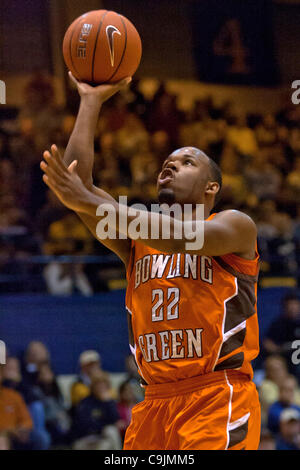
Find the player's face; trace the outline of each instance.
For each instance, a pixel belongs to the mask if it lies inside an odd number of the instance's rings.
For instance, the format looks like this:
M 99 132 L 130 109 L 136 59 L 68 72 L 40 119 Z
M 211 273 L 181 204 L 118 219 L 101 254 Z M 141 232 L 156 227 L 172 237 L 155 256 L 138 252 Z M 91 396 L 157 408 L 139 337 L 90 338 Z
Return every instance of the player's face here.
M 165 202 L 171 204 L 175 202 L 182 204 L 197 204 L 204 202 L 205 189 L 209 178 L 209 161 L 205 154 L 193 147 L 184 147 L 175 151 L 167 157 L 158 176 L 157 184 L 159 203 Z

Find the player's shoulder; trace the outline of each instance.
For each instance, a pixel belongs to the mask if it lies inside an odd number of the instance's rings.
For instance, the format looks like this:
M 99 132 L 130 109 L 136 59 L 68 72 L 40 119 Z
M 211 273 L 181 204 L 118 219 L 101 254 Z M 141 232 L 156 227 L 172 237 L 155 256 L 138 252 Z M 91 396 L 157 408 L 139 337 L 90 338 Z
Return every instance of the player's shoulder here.
M 257 234 L 257 230 L 256 225 L 252 218 L 247 214 L 244 212 L 234 209 L 226 209 L 215 214 L 214 219 L 225 223 L 227 222 L 239 226 L 240 228 L 249 230 L 254 233 Z

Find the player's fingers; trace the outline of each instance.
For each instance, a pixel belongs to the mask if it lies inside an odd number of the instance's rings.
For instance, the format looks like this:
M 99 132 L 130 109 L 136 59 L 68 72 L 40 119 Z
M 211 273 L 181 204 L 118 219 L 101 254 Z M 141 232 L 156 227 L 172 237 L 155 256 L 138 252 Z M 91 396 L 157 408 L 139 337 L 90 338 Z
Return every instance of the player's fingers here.
M 48 151 L 45 151 L 43 155 L 44 158 L 48 166 L 53 168 L 56 172 L 62 176 L 64 175 L 65 171 L 57 162 Z M 41 168 L 43 169 L 42 166 Z
M 56 193 L 56 186 L 54 182 L 52 181 L 51 180 L 48 176 L 49 175 L 44 174 L 42 178 L 44 182 L 52 191 Z
M 77 86 L 79 84 L 78 80 L 74 77 L 71 71 L 68 71 L 68 72 L 69 77 L 73 83 Z
M 43 156 L 45 160 L 46 160 L 48 164 L 54 165 L 54 162 L 60 167 L 63 172 L 66 170 L 66 167 L 63 162 L 61 158 L 58 150 L 56 146 L 52 144 L 51 148 L 51 152 L 50 153 L 47 149 L 43 154 Z
M 57 164 L 65 171 L 67 168 L 63 161 L 60 153 L 56 145 L 54 144 L 52 145 L 51 146 L 51 153 Z
M 111 84 L 108 83 L 106 84 L 99 85 L 99 86 L 95 88 L 100 91 L 102 93 L 106 100 L 122 89 L 126 87 L 131 81 L 131 77 L 126 77 L 128 78 L 123 79 L 118 82 Z
M 45 173 L 42 177 L 42 178 L 46 185 L 47 184 L 48 186 L 48 178 L 46 174 Z
M 119 90 L 120 89 L 121 89 L 127 86 L 132 80 L 132 78 L 131 77 L 127 77 L 114 84 L 114 87 Z
M 47 175 L 43 175 L 43 180 L 44 182 L 55 195 L 60 199 L 60 195 L 56 185 Z
M 127 77 L 120 81 L 119 83 L 123 85 L 121 86 L 126 85 L 127 85 L 132 81 L 132 77 L 128 76 L 130 77 Z
M 78 162 L 79 161 L 75 160 L 68 166 L 68 170 L 71 174 L 72 173 L 76 171 L 76 169 Z
M 52 168 L 44 162 L 41 162 L 40 167 L 42 170 L 47 176 L 51 178 L 51 180 L 61 185 L 65 185 L 65 181 L 66 181 L 64 177 L 56 172 L 56 170 Z

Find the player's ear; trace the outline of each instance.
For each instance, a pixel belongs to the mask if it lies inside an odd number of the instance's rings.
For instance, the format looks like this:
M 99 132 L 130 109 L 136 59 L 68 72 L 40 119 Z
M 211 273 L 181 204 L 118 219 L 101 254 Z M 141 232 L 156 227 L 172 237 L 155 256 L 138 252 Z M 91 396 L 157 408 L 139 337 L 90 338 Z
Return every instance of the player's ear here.
M 210 195 L 208 194 L 215 195 L 219 192 L 220 188 L 220 186 L 218 182 L 213 182 L 209 181 L 206 186 L 205 194 Z

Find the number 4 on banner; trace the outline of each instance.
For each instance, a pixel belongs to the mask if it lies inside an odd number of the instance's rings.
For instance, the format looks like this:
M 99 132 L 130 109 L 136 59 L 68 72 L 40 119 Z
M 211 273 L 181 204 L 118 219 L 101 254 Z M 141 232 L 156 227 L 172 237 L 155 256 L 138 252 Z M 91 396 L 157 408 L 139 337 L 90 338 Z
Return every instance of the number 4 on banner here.
M 6 86 L 4 81 L 0 80 L 0 104 L 6 104 Z
M 248 74 L 252 71 L 247 64 L 248 50 L 245 46 L 243 41 L 240 21 L 233 18 L 225 22 L 216 38 L 215 38 L 213 46 L 215 55 L 220 56 L 231 57 L 232 62 L 227 72 L 231 74 Z

